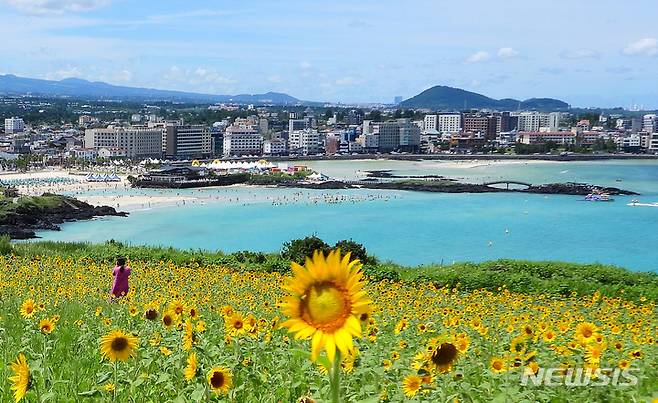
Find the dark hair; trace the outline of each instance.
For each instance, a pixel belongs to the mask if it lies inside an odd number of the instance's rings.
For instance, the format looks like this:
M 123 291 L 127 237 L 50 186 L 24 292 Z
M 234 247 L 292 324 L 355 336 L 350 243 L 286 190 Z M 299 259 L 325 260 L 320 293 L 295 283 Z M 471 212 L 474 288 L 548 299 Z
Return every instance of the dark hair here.
M 120 270 L 122 273 L 125 269 L 126 262 L 126 258 L 124 257 L 121 257 L 117 258 L 117 265 L 120 266 Z

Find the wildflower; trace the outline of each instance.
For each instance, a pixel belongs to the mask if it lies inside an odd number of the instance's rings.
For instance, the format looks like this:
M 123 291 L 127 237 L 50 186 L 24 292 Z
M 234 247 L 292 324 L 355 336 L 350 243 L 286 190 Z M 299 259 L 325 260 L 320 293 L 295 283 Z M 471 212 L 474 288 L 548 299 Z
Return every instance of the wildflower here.
M 54 322 L 47 318 L 43 319 L 39 322 L 39 328 L 41 332 L 45 334 L 49 334 L 53 332 L 56 326 Z
M 402 383 L 403 391 L 405 395 L 409 398 L 413 397 L 417 394 L 420 389 L 422 384 L 422 378 L 416 375 L 410 375 L 405 377 Z
M 137 337 L 131 335 L 120 330 L 116 330 L 101 338 L 100 346 L 102 357 L 111 361 L 126 361 L 135 354 L 135 350 L 139 341 Z
M 188 356 L 187 361 L 187 365 L 185 369 L 184 370 L 184 375 L 186 380 L 189 381 L 193 379 L 196 375 L 197 371 L 197 358 L 196 353 L 193 352 Z
M 15 363 L 11 363 L 11 369 L 14 375 L 8 378 L 12 383 L 11 390 L 14 391 L 14 396 L 15 402 L 21 401 L 25 396 L 31 384 L 31 378 L 29 368 L 25 357 L 23 353 L 20 353 Z
M 30 299 L 26 299 L 22 304 L 20 308 L 20 314 L 25 318 L 30 318 L 33 316 L 36 309 L 35 305 L 34 300 Z
M 226 394 L 230 389 L 232 385 L 232 375 L 229 369 L 222 367 L 214 367 L 208 374 L 207 378 L 208 384 L 213 392 L 217 394 Z
M 285 287 L 292 295 L 287 297 L 283 307 L 284 313 L 290 318 L 282 324 L 299 339 L 312 338 L 312 359 L 315 360 L 322 349 L 326 350 L 328 359 L 333 362 L 337 348 L 343 355 L 347 355 L 353 348 L 353 337 L 361 337 L 361 325 L 358 317 L 363 313 L 369 312 L 372 301 L 368 299 L 363 289 L 365 284 L 358 260 L 350 261 L 350 253 L 342 257 L 339 250 L 334 250 L 325 257 L 321 252 L 315 251 L 312 260 L 308 258 L 304 267 L 292 262 L 293 277 Z

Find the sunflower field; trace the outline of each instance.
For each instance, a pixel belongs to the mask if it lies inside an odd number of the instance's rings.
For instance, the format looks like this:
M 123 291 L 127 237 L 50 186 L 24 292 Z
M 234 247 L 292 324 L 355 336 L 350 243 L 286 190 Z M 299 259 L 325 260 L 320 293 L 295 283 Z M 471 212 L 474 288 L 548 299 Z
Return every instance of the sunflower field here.
M 0 401 L 59 402 L 111 401 L 122 402 L 181 402 L 220 401 L 243 402 L 384 401 L 469 402 L 570 401 L 655 402 L 658 397 L 658 323 L 655 300 L 589 295 L 522 294 L 505 289 L 464 291 L 432 282 L 376 281 L 364 277 L 357 264 L 333 251 L 328 257 L 317 254 L 303 266 L 293 265 L 292 275 L 257 271 L 240 271 L 217 265 L 131 260 L 130 292 L 116 301 L 109 301 L 112 264 L 85 257 L 0 255 Z M 524 379 L 551 369 L 557 385 L 522 383 Z M 617 378 L 622 370 L 633 375 L 635 382 Z

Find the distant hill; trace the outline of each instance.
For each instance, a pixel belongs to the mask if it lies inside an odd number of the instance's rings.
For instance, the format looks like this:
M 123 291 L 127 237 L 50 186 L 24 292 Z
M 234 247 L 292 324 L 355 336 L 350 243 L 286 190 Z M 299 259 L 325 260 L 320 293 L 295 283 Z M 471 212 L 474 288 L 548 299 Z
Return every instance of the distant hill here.
M 13 95 L 23 95 L 27 94 L 58 97 L 63 96 L 79 98 L 102 99 L 187 101 L 188 102 L 228 102 L 262 104 L 290 105 L 307 103 L 289 95 L 281 93 L 270 92 L 263 94 L 215 95 L 132 87 L 111 85 L 103 82 L 93 82 L 76 78 L 69 78 L 58 81 L 19 77 L 11 74 L 0 76 L 0 94 Z
M 498 100 L 476 93 L 457 88 L 445 86 L 436 86 L 426 90 L 415 96 L 400 103 L 399 106 L 403 108 L 425 108 L 439 110 L 493 109 L 518 110 L 518 109 L 529 110 L 564 110 L 569 109 L 569 105 L 561 100 L 549 98 L 533 98 L 523 101 L 512 99 L 504 99 Z

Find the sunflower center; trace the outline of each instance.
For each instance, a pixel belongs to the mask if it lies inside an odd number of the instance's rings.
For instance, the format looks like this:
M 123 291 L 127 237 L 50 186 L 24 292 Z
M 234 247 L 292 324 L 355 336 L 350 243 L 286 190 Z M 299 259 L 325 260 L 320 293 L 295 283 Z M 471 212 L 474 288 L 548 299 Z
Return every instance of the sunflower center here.
M 213 376 L 211 378 L 210 382 L 212 387 L 215 388 L 221 388 L 224 384 L 224 374 L 220 372 L 214 372 Z
M 503 366 L 503 363 L 500 361 L 494 361 L 493 364 L 493 368 L 496 370 L 501 370 Z
M 163 319 L 163 323 L 167 326 L 171 325 L 172 323 L 172 318 L 170 316 L 166 315 Z
M 331 330 L 342 326 L 346 318 L 351 311 L 351 304 L 345 292 L 332 283 L 328 282 L 315 285 L 309 288 L 305 294 L 301 304 L 302 316 L 320 328 L 327 327 Z
M 116 338 L 112 340 L 111 347 L 112 350 L 118 352 L 124 351 L 127 348 L 128 344 L 128 340 L 124 337 L 116 337 Z
M 444 366 L 452 363 L 456 357 L 457 353 L 457 349 L 453 344 L 449 343 L 443 343 L 432 355 L 431 361 L 436 365 Z

